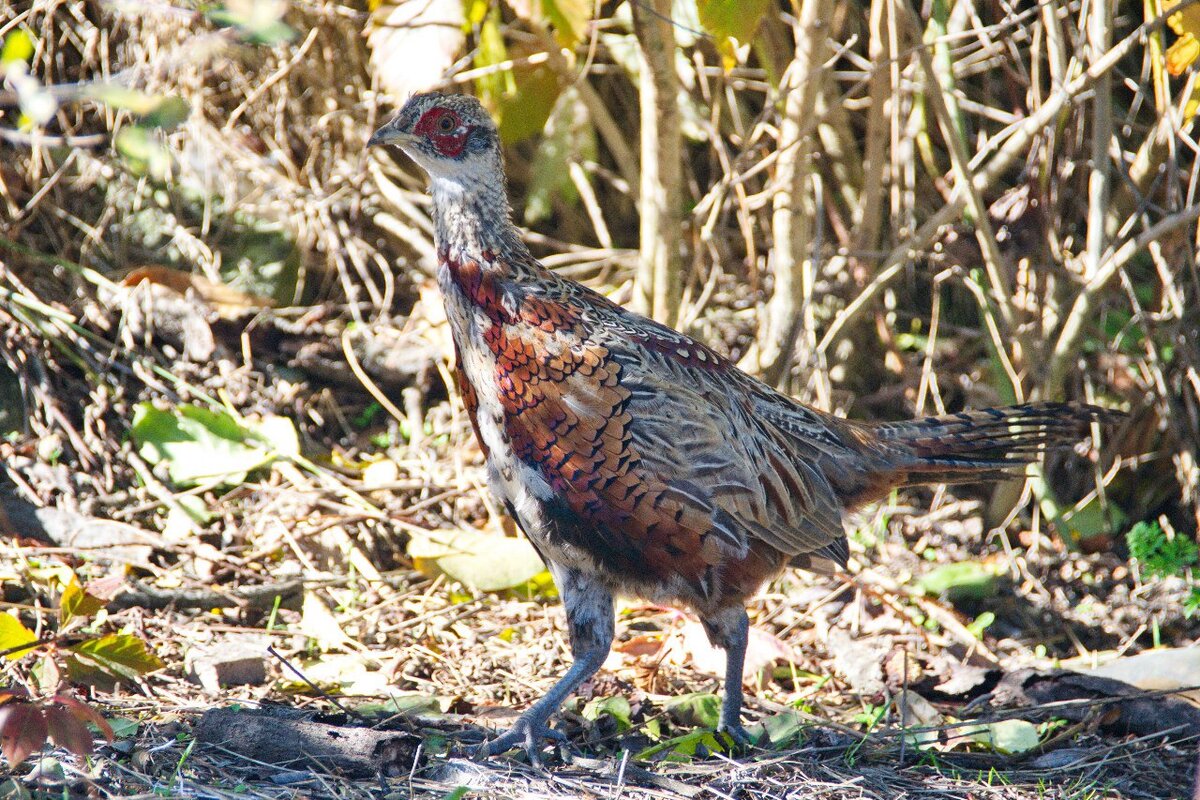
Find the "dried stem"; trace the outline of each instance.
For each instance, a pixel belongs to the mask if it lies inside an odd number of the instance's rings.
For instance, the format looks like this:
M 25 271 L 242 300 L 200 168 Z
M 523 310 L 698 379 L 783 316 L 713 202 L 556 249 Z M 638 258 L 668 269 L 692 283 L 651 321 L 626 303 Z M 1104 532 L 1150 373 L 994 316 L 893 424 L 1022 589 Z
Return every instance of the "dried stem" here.
M 784 380 L 805 310 L 811 313 L 814 265 L 812 259 L 812 230 L 815 208 L 813 197 L 811 156 L 813 127 L 810 123 L 815 113 L 821 85 L 822 52 L 831 5 L 830 0 L 805 0 L 795 28 L 795 54 L 785 82 L 785 108 L 779 136 L 779 152 L 772 204 L 774 290 L 764 314 L 757 345 L 742 359 L 742 366 L 759 372 L 765 381 L 778 385 Z
M 636 309 L 666 324 L 673 324 L 679 315 L 682 286 L 682 261 L 679 243 L 682 218 L 681 119 L 677 100 L 678 84 L 674 62 L 675 46 L 670 0 L 644 0 L 632 5 L 634 23 L 641 59 L 639 82 L 641 128 L 640 259 L 633 300 Z
M 1032 139 L 1046 126 L 1052 123 L 1066 106 L 1094 86 L 1097 79 L 1109 71 L 1140 42 L 1151 27 L 1162 23 L 1155 19 L 1138 28 L 1091 65 L 1088 69 L 1050 96 L 1039 109 L 1015 125 L 1007 138 L 996 138 L 972 160 L 969 166 L 974 172 L 973 183 L 977 192 L 985 192 L 1019 158 L 1024 156 Z M 941 228 L 959 216 L 969 199 L 964 192 L 956 196 L 924 222 L 913 235 L 892 250 L 884 260 L 881 270 L 860 294 L 838 314 L 818 345 L 818 352 L 826 352 L 845 327 L 869 301 L 902 271 L 904 265 L 915 253 L 925 249 L 933 242 Z

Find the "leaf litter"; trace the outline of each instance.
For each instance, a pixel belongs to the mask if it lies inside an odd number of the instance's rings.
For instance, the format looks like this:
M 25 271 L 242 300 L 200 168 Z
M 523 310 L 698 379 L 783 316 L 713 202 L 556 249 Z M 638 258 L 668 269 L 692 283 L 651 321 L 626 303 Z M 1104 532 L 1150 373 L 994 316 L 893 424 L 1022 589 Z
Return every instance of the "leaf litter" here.
M 701 650 L 694 619 L 637 604 L 623 607 L 616 657 L 564 712 L 562 724 L 575 744 L 546 775 L 509 758 L 478 765 L 460 758 L 455 743 L 511 721 L 511 709 L 535 700 L 570 661 L 561 610 L 537 580 L 542 573 L 517 538 L 484 532 L 496 517 L 479 490 L 484 472 L 454 390 L 439 380 L 445 348 L 434 329 L 408 340 L 419 366 L 370 372 L 375 381 L 402 373 L 405 383 L 389 386 L 403 420 L 370 422 L 377 400 L 333 370 L 316 382 L 275 357 L 351 342 L 360 331 L 338 320 L 361 312 L 350 304 L 298 314 L 261 303 L 257 329 L 271 335 L 223 336 L 215 320 L 211 362 L 199 362 L 162 331 L 141 330 L 145 356 L 80 344 L 82 370 L 112 374 L 100 393 L 29 340 L 17 344 L 51 366 L 39 408 L 77 401 L 90 409 L 75 448 L 94 469 L 71 470 L 54 455 L 70 442 L 4 443 L 3 519 L 17 500 L 70 509 L 81 526 L 108 517 L 156 535 L 180 509 L 192 522 L 149 546 L 127 587 L 95 623 L 98 644 L 74 650 L 119 680 L 91 701 L 125 733 L 101 748 L 87 769 L 58 770 L 97 794 L 289 797 L 406 797 L 488 796 L 775 797 L 1181 797 L 1194 762 L 1195 738 L 1114 734 L 1086 699 L 1065 730 L 1052 705 L 1049 724 L 1026 720 L 1039 706 L 1005 712 L 977 704 L 1005 669 L 1075 656 L 1120 656 L 1152 627 L 1159 640 L 1192 646 L 1197 631 L 1171 614 L 1183 589 L 1178 582 L 1152 597 L 1115 556 L 1063 552 L 1044 541 L 1013 560 L 993 538 L 983 569 L 936 572 L 979 556 L 979 503 L 914 498 L 858 522 L 883 532 L 875 543 L 854 545 L 858 573 L 834 578 L 789 574 L 750 609 L 763 666 L 749 673 L 751 720 L 773 745 L 736 760 L 712 731 L 718 683 L 684 656 Z M 196 724 L 211 703 L 184 674 L 186 648 L 262 636 L 331 696 L 315 693 L 272 658 L 266 683 L 224 687 L 220 703 L 254 708 L 282 701 L 321 724 L 352 728 L 330 696 L 380 716 L 376 729 L 417 731 L 421 749 L 409 752 L 408 771 L 384 782 L 251 761 L 229 750 L 196 746 Z M 146 174 L 184 167 L 154 125 L 187 125 L 264 193 L 260 211 L 295 213 L 310 244 L 339 234 L 345 175 L 305 175 L 321 186 L 321 203 L 306 204 L 304 181 L 280 180 L 253 139 L 224 136 L 206 120 L 184 119 L 182 106 L 108 95 L 109 104 L 151 118 L 123 156 L 146 163 Z M 5 523 L 0 568 L 6 575 L 0 634 L 15 647 L 27 643 L 53 607 L 9 577 L 13 565 L 69 565 L 87 580 L 123 563 L 103 542 L 116 531 L 94 525 L 100 544 L 76 550 Z M 244 3 L 228 3 L 212 20 L 267 46 L 299 38 L 291 26 Z M 871 690 L 855 687 L 830 650 L 836 641 L 870 642 Z M 516 567 L 500 582 L 480 574 L 478 561 L 511 549 Z M 261 86 L 266 68 L 235 62 L 222 66 L 234 86 Z M 92 337 L 119 330 L 125 318 L 91 306 Z M 290 71 L 314 67 L 267 60 L 281 77 L 267 90 L 295 91 Z M 334 239 L 373 257 L 373 233 Z M 367 476 L 362 468 L 382 448 L 395 465 Z M 727 17 L 723 57 L 746 34 Z M 273 114 L 249 108 L 257 130 L 273 130 Z M 413 204 L 420 197 L 398 177 L 396 197 Z M 63 747 L 83 745 L 58 720 Z M 180 224 L 170 247 L 187 247 L 188 231 Z M 359 33 L 351 24 L 332 38 L 341 45 Z M 995 618 L 986 630 L 970 626 L 986 612 Z M 346 138 L 355 148 L 366 137 L 356 128 Z M 388 261 L 415 260 L 410 253 L 388 252 Z M 131 419 L 130 441 L 113 434 Z M 5 716 L 33 716 L 5 703 Z M 391 288 L 370 285 L 380 301 Z

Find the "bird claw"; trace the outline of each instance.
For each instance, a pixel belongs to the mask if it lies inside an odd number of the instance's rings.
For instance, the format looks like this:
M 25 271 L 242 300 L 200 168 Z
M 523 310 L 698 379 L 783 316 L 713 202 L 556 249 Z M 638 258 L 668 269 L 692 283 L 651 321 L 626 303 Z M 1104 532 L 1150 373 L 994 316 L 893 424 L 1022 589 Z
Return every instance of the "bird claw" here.
M 509 730 L 498 737 L 475 748 L 472 756 L 478 760 L 500 754 L 512 749 L 519 747 L 525 750 L 531 764 L 536 767 L 542 767 L 541 752 L 546 741 L 563 744 L 568 741 L 567 736 L 559 730 L 551 729 L 545 720 L 528 721 L 521 717 Z
M 732 739 L 735 746 L 741 749 L 747 749 L 753 746 L 755 740 L 748 731 L 739 723 L 725 724 L 718 725 L 718 731 L 724 733 Z

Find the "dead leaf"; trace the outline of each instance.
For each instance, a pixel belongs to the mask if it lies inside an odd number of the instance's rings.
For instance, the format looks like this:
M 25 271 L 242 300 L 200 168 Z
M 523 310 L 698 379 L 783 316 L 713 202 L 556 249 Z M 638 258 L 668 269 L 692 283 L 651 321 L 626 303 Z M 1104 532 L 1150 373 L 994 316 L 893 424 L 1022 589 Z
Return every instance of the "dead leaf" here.
M 303 599 L 301 613 L 300 630 L 315 641 L 323 651 L 335 649 L 353 649 L 355 643 L 342 629 L 340 624 L 323 601 L 312 592 L 305 592 Z
M 944 722 L 943 716 L 930 702 L 920 695 L 910 690 L 902 690 L 895 695 L 894 702 L 897 714 L 904 728 L 935 728 Z M 939 732 L 935 730 L 917 730 L 915 731 L 906 731 L 906 739 L 912 744 L 921 749 L 933 748 L 939 741 Z
M 383 3 L 372 14 L 368 42 L 371 51 L 370 63 L 381 87 L 399 103 L 415 93 L 429 90 L 439 83 L 465 46 L 463 0 L 402 0 L 398 2 Z
M 664 658 L 666 662 L 683 666 L 690 665 L 699 672 L 719 676 L 724 676 L 726 661 L 726 651 L 711 644 L 702 624 L 697 620 L 688 618 L 679 628 L 677 635 L 668 639 Z M 794 653 L 790 647 L 772 634 L 757 628 L 750 627 L 743 675 L 748 681 L 779 662 L 788 662 L 794 660 Z
M 860 694 L 869 695 L 879 694 L 885 690 L 882 662 L 892 645 L 888 639 L 858 639 L 839 629 L 832 629 L 829 635 L 829 650 L 833 653 L 835 670 L 843 676 L 854 690 Z
M 244 292 L 222 283 L 217 283 L 199 274 L 160 265 L 144 265 L 136 268 L 127 274 L 122 281 L 123 286 L 132 287 L 145 281 L 169 289 L 180 295 L 192 296 L 204 301 L 223 319 L 235 319 L 249 309 L 272 307 L 276 305 L 274 299 Z
M 1179 648 L 1158 648 L 1134 655 L 1117 658 L 1092 669 L 1080 669 L 1081 665 L 1073 662 L 1063 663 L 1064 667 L 1078 669 L 1086 674 L 1118 680 L 1148 691 L 1171 691 L 1184 689 L 1194 689 L 1183 696 L 1191 699 L 1195 704 L 1200 705 L 1200 692 L 1194 690 L 1200 679 L 1200 648 L 1194 647 Z
M 355 653 L 349 653 L 325 657 L 304 667 L 305 677 L 323 687 L 335 686 L 338 694 L 346 696 L 388 696 L 393 691 L 391 670 L 381 668 L 380 662 L 367 654 Z
M 59 693 L 54 696 L 53 702 L 66 709 L 81 722 L 95 726 L 106 740 L 111 742 L 114 737 L 114 732 L 108 721 L 93 707 L 69 694 Z
M 463 530 L 415 532 L 409 542 L 408 550 L 416 568 L 427 574 L 443 573 L 465 585 L 483 591 L 498 591 L 522 586 L 546 569 L 530 543 L 524 539 L 487 534 L 468 529 Z

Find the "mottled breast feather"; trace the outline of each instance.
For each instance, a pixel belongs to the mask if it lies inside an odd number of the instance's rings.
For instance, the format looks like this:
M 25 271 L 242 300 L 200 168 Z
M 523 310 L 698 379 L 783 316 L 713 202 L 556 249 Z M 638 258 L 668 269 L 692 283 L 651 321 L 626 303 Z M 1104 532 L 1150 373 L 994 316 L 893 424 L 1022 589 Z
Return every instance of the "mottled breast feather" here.
M 792 463 L 776 429 L 766 437 L 748 437 L 751 447 L 729 435 L 747 424 L 762 427 L 744 393 L 730 391 L 733 367 L 710 349 L 670 329 L 633 316 L 596 293 L 563 281 L 534 263 L 467 262 L 450 265 L 456 284 L 488 320 L 479 337 L 493 357 L 504 428 L 517 458 L 540 471 L 560 504 L 552 531 L 526 531 L 533 537 L 556 536 L 589 554 L 610 574 L 646 594 L 673 594 L 701 606 L 745 596 L 798 553 L 820 553 L 842 538 L 840 511 L 825 480 L 811 468 Z M 474 391 L 463 392 L 470 412 Z

